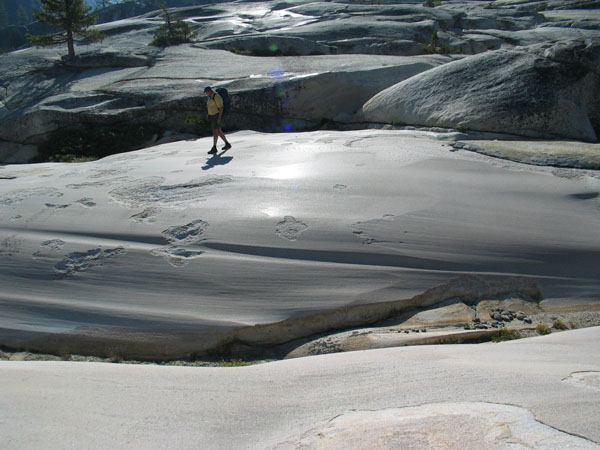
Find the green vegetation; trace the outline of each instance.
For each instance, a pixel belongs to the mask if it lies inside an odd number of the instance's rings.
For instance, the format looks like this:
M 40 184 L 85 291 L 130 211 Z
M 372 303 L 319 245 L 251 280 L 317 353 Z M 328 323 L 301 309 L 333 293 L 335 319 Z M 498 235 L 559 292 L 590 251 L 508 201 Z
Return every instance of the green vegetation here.
M 557 319 L 553 321 L 552 328 L 559 330 L 564 330 L 568 329 L 568 326 L 563 322 L 559 319 Z
M 38 156 L 33 162 L 80 162 L 93 160 L 139 147 L 150 140 L 155 132 L 155 128 L 143 125 L 119 125 L 111 127 L 104 127 L 57 131 L 40 147 Z
M 464 52 L 463 50 L 458 48 L 454 48 L 440 41 L 438 36 L 437 31 L 434 31 L 429 44 L 423 45 L 422 49 L 425 53 L 430 54 L 463 54 Z
M 164 2 L 160 6 L 163 12 L 165 23 L 161 25 L 154 35 L 154 38 L 149 45 L 160 47 L 164 47 L 177 45 L 185 43 L 192 43 L 197 36 L 197 32 L 193 31 L 187 23 L 181 20 L 173 21 L 172 17 Z
M 209 123 L 198 114 L 196 113 L 191 113 L 186 116 L 185 123 L 187 125 L 199 125 L 203 126 L 208 124 Z
M 549 327 L 547 325 L 543 324 L 538 324 L 536 327 L 538 334 L 542 335 L 546 335 L 551 333 L 551 331 Z
M 95 30 L 90 30 L 89 27 L 97 22 L 97 15 L 93 14 L 88 14 L 92 7 L 85 7 L 82 0 L 73 0 L 69 1 L 61 0 L 40 0 L 43 10 L 32 13 L 35 19 L 63 30 L 57 33 L 38 36 L 34 36 L 28 33 L 26 36 L 30 43 L 35 46 L 53 46 L 67 43 L 68 49 L 68 59 L 75 58 L 74 42 L 82 41 L 89 42 L 95 42 L 102 41 L 106 36 Z
M 518 331 L 514 330 L 509 330 L 506 328 L 501 328 L 495 333 L 491 337 L 491 341 L 496 343 L 506 341 L 518 339 L 521 337 Z
M 244 361 L 241 359 L 231 359 L 228 361 L 222 360 L 220 361 L 220 365 L 224 367 L 240 367 L 252 365 L 252 363 L 250 362 Z

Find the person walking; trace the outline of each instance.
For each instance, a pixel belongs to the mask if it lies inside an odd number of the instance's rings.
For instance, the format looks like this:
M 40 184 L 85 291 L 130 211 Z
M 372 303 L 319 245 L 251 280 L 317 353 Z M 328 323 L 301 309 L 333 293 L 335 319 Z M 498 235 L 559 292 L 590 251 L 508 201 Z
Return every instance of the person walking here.
M 217 154 L 217 144 L 219 136 L 226 143 L 222 150 L 227 150 L 232 147 L 225 136 L 221 128 L 224 105 L 223 98 L 209 86 L 204 87 L 204 93 L 208 96 L 207 107 L 207 118 L 209 121 L 213 134 L 213 146 L 208 154 Z

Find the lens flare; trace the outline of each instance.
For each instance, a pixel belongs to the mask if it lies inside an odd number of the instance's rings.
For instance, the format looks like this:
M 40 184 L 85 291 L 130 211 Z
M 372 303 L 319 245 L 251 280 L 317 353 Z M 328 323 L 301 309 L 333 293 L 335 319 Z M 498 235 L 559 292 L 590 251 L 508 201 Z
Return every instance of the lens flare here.
M 285 70 L 279 67 L 273 67 L 268 73 L 270 77 L 275 79 L 277 80 L 281 80 L 284 78 L 285 74 Z

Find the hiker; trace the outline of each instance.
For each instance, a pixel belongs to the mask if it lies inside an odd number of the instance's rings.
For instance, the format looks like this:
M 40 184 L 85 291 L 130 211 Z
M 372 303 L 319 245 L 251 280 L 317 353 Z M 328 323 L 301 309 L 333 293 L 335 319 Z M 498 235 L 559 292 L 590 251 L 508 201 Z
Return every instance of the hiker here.
M 232 147 L 225 136 L 221 129 L 221 125 L 224 107 L 223 98 L 209 86 L 204 87 L 204 93 L 209 97 L 207 103 L 207 119 L 209 120 L 213 135 L 213 146 L 208 154 L 217 154 L 217 145 L 218 139 L 220 136 L 225 143 L 225 145 L 221 150 L 227 150 Z

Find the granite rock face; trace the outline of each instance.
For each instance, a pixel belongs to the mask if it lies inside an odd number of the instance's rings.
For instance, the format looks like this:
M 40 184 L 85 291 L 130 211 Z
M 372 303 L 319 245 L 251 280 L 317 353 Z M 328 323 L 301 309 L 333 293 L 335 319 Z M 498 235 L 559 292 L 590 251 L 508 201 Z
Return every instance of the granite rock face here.
M 203 85 L 227 86 L 233 101 L 233 112 L 225 127 L 266 131 L 313 130 L 324 126 L 361 127 L 396 125 L 457 127 L 549 138 L 566 137 L 596 142 L 598 130 L 598 58 L 600 19 L 596 2 L 495 1 L 490 3 L 446 1 L 440 6 L 428 7 L 419 2 L 382 2 L 370 5 L 352 1 L 314 2 L 299 0 L 287 2 L 229 2 L 172 8 L 172 17 L 186 21 L 199 35 L 195 43 L 165 48 L 149 47 L 155 31 L 163 22 L 160 11 L 151 11 L 138 16 L 96 25 L 108 38 L 99 44 L 77 46 L 78 59 L 64 62 L 62 48 L 22 50 L 0 56 L 0 161 L 27 162 L 41 149 L 69 134 L 95 132 L 94 137 L 134 129 L 133 135 L 108 145 L 107 154 L 142 147 L 168 133 L 206 134 L 208 129 L 185 122 L 189 114 L 205 115 Z
M 566 41 L 550 45 L 544 44 L 531 46 L 524 49 L 494 51 L 451 63 L 411 78 L 380 93 L 363 106 L 364 118 L 371 121 L 501 132 L 508 132 L 524 136 L 569 138 L 596 142 L 600 125 L 600 39 L 582 41 Z

